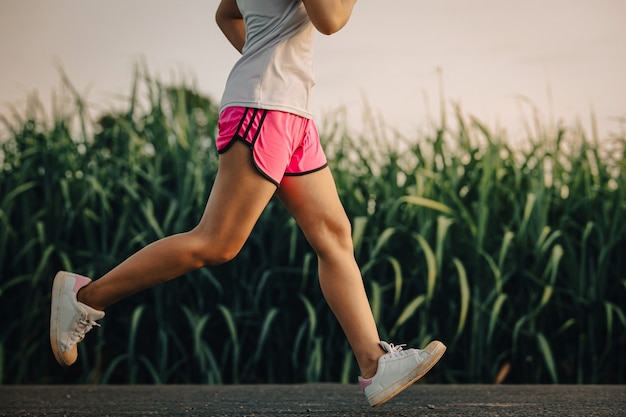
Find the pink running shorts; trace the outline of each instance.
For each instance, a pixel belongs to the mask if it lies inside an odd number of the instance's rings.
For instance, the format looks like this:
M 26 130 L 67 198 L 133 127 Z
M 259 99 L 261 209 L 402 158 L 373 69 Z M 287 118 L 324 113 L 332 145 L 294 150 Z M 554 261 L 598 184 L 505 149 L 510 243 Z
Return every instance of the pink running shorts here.
M 218 136 L 216 140 L 217 149 L 220 154 L 226 152 L 237 139 L 248 145 L 252 150 L 254 164 L 262 175 L 278 186 L 282 180 L 284 176 L 291 176 L 302 175 L 320 170 L 327 166 L 327 160 L 321 146 L 318 132 L 314 121 L 288 112 L 240 107 L 227 107 L 220 113 L 218 125 Z

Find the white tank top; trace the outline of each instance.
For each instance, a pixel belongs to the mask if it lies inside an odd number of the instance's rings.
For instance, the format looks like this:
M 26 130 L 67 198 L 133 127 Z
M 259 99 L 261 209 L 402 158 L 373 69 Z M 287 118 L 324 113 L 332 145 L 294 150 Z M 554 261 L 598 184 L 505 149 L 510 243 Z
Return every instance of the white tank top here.
M 301 0 L 237 0 L 237 4 L 243 16 L 246 29 L 246 39 L 241 58 L 235 64 L 227 80 L 220 106 L 220 111 L 227 107 L 238 106 L 285 111 L 307 118 L 312 118 L 311 104 L 314 79 L 312 68 L 312 60 L 315 32 Z

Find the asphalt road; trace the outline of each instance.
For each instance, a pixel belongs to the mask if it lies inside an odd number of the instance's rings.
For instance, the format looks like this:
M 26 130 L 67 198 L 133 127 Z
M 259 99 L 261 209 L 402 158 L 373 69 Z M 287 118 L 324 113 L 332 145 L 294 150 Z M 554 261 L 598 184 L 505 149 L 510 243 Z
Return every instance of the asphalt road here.
M 204 385 L 96 386 L 92 385 L 0 386 L 0 416 L 82 416 L 86 417 L 121 416 L 312 416 L 392 416 L 396 417 L 417 416 L 425 417 L 450 416 L 626 416 L 626 385 L 427 385 L 417 383 L 385 404 L 372 409 L 366 402 L 357 385 L 323 384 L 288 385 L 234 385 L 214 386 Z

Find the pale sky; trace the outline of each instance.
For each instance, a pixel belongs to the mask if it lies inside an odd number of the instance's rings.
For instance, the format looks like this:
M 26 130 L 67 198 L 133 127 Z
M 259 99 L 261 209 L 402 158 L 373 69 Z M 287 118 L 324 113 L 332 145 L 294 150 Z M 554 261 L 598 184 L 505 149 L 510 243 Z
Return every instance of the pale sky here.
M 473 115 L 491 127 L 499 126 L 513 133 L 519 131 L 521 113 L 528 114 L 529 106 L 521 102 L 520 95 L 533 102 L 547 123 L 560 119 L 570 126 L 578 119 L 589 130 L 591 113 L 595 112 L 601 139 L 626 128 L 626 0 L 459 0 L 427 1 L 417 0 L 360 0 L 347 27 L 329 38 L 319 34 L 315 62 L 317 78 L 315 113 L 320 122 L 342 106 L 348 110 L 350 125 L 361 130 L 365 103 L 388 125 L 410 136 L 416 129 L 423 130 L 439 113 L 439 79 L 437 71 L 440 67 L 447 105 L 458 102 L 466 115 Z M 228 72 L 238 56 L 213 22 L 218 0 L 0 0 L 0 114 L 7 112 L 7 102 L 20 107 L 29 93 L 36 91 L 49 109 L 51 93 L 61 84 L 56 65 L 60 64 L 76 88 L 86 96 L 92 108 L 107 110 L 127 103 L 119 95 L 129 95 L 133 65 L 143 57 L 152 73 L 163 80 L 194 79 L 199 91 L 219 101 Z

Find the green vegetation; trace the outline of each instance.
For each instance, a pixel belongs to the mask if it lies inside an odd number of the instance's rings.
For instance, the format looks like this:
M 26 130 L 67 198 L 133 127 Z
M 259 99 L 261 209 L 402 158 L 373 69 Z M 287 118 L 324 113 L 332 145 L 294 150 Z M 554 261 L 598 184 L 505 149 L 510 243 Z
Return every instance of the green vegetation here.
M 241 254 L 229 264 L 199 271 L 111 306 L 101 328 L 92 331 L 80 346 L 79 363 L 65 372 L 55 363 L 48 344 L 50 282 L 58 269 L 68 269 L 96 278 L 144 245 L 169 234 L 189 230 L 200 217 L 216 171 L 217 156 L 213 144 L 217 115 L 214 103 L 187 85 L 168 87 L 144 74 L 137 76 L 125 108 L 91 120 L 86 103 L 65 80 L 69 102 L 57 107 L 50 118 L 36 99 L 23 111 L 13 109 L 1 119 L 0 166 L 0 383 L 222 383 L 331 381 L 354 382 L 358 370 L 344 337 L 317 287 L 315 256 L 295 224 L 278 202 L 272 200 Z M 340 117 L 320 126 L 342 200 L 353 225 L 355 249 L 382 339 L 419 347 L 435 337 L 450 347 L 444 359 L 425 380 L 429 382 L 592 383 L 626 383 L 626 137 L 594 141 L 579 129 L 546 129 L 534 120 L 523 146 L 514 146 L 502 135 L 459 113 L 446 115 L 428 132 L 409 139 L 383 132 L 374 125 L 358 137 L 347 131 Z

